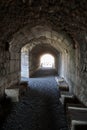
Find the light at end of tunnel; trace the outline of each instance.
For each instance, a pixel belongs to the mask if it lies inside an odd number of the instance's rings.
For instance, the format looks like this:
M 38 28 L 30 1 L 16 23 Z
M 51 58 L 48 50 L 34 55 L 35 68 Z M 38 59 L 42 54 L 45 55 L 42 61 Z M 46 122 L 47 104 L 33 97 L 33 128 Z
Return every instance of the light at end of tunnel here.
M 41 57 L 40 62 L 40 66 L 43 67 L 49 67 L 53 68 L 54 66 L 54 57 L 52 55 L 48 54 L 45 54 Z

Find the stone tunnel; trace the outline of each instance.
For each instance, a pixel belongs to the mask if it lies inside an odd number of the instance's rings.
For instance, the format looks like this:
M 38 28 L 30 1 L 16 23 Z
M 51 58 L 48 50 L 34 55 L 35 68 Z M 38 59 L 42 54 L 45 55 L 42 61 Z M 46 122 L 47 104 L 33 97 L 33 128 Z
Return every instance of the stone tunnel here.
M 46 0 L 42 1 L 38 0 L 39 1 L 29 0 L 19 0 L 11 1 L 13 0 L 4 1 L 6 0 L 1 0 L 0 3 L 0 98 L 4 97 L 5 89 L 20 83 L 21 77 L 21 58 L 22 50 L 24 47 L 24 52 L 27 52 L 29 65 L 28 66 L 28 78 L 32 77 L 32 76 L 40 66 L 40 60 L 41 56 L 48 53 L 52 55 L 54 57 L 55 61 L 55 68 L 57 72 L 57 75 L 63 78 L 67 82 L 71 89 L 73 94 L 86 106 L 87 106 L 87 12 L 87 2 L 84 0 L 83 1 L 77 0 L 68 1 L 64 0 Z

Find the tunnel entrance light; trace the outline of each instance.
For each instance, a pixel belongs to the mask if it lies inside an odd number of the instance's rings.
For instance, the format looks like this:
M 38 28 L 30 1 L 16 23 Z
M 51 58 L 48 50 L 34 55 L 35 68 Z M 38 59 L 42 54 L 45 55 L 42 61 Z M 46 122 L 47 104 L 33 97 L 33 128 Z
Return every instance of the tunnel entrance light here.
M 29 63 L 28 58 L 29 60 L 28 54 L 28 50 L 25 50 L 24 46 L 21 51 L 21 77 L 25 77 L 28 78 L 29 76 Z
M 55 64 L 54 61 L 54 57 L 50 54 L 45 54 L 41 56 L 40 63 L 40 67 L 43 68 L 54 68 Z

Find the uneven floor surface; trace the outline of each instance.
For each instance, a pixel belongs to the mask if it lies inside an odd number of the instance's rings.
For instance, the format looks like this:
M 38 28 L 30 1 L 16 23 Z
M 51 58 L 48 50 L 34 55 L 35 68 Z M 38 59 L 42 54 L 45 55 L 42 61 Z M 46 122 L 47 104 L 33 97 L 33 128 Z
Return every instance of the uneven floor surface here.
M 27 91 L 25 96 L 17 103 L 11 113 L 8 117 L 6 121 L 4 122 L 3 127 L 1 130 L 68 130 L 66 119 L 64 113 L 63 107 L 60 101 L 59 100 L 60 94 L 58 89 L 57 86 L 55 79 L 53 76 L 49 76 L 51 77 L 33 78 L 31 78 L 27 81 L 29 81 L 29 86 L 28 91 Z

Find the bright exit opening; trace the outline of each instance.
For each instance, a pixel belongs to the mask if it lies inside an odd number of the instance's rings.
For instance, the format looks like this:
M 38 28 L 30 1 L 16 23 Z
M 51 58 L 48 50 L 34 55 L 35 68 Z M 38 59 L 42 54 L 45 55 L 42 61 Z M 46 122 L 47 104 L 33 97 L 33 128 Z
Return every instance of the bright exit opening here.
M 21 51 L 21 77 L 27 77 L 28 79 L 29 75 L 29 63 L 28 60 L 29 62 L 28 58 L 29 60 L 28 51 L 24 46 Z
M 40 67 L 43 68 L 55 68 L 55 61 L 54 57 L 50 54 L 45 54 L 41 56 L 40 63 Z

